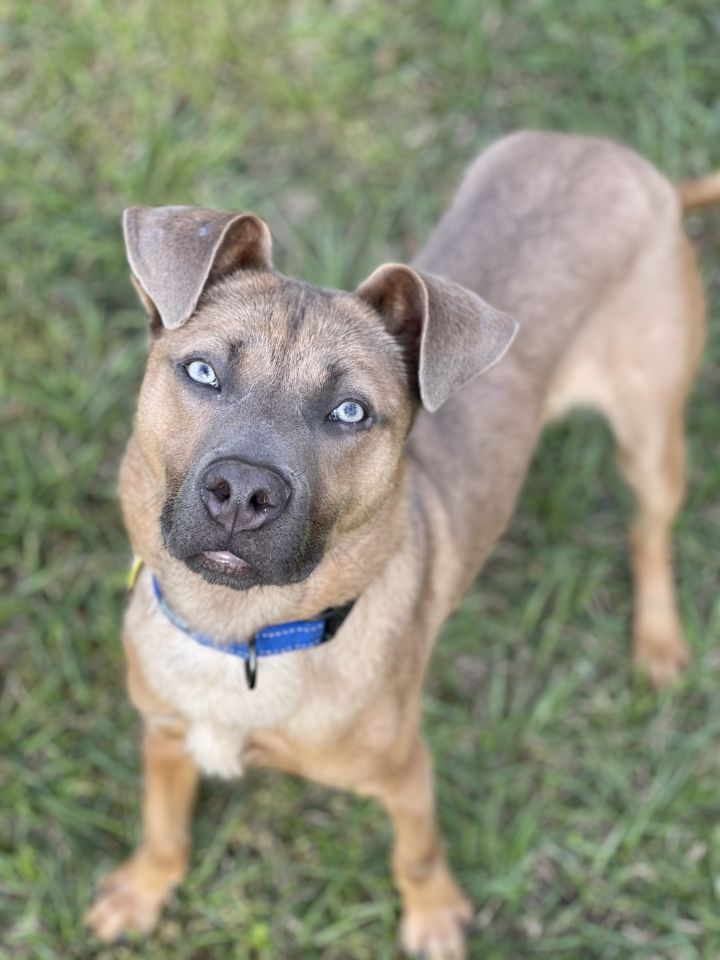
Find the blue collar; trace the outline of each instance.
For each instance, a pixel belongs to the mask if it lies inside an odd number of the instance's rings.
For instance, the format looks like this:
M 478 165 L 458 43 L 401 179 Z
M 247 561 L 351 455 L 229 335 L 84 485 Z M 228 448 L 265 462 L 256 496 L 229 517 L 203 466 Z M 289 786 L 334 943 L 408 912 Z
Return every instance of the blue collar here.
M 263 628 L 256 633 L 247 643 L 236 641 L 222 642 L 207 635 L 193 632 L 181 617 L 169 607 L 157 578 L 153 573 L 152 578 L 153 591 L 160 608 L 167 618 L 179 629 L 196 642 L 225 654 L 239 657 L 245 661 L 246 680 L 250 689 L 255 688 L 257 677 L 257 659 L 282 653 L 313 648 L 326 642 L 333 637 L 351 611 L 355 600 L 341 607 L 327 610 L 314 619 L 293 621 Z

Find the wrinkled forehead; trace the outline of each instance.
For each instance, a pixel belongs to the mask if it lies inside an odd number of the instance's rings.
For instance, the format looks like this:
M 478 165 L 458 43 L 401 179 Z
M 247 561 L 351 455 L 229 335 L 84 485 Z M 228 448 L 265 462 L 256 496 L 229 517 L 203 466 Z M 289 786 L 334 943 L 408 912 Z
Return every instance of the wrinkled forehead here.
M 232 278 L 212 288 L 195 315 L 182 329 L 172 334 L 173 350 L 183 352 L 197 351 L 205 357 L 219 359 L 240 370 L 250 385 L 259 383 L 284 393 L 294 393 L 323 386 L 329 380 L 341 382 L 360 378 L 365 384 L 383 392 L 391 391 L 386 400 L 402 399 L 404 392 L 403 362 L 400 347 L 372 311 L 351 295 L 323 289 L 276 275 Z

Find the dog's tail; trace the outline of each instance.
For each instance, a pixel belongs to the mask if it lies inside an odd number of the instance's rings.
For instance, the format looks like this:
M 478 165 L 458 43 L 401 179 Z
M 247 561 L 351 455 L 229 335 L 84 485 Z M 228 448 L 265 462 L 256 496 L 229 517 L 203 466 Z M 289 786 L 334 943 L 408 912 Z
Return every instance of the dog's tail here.
M 680 199 L 683 211 L 688 211 L 717 203 L 720 203 L 720 171 L 700 179 L 680 182 L 676 186 Z

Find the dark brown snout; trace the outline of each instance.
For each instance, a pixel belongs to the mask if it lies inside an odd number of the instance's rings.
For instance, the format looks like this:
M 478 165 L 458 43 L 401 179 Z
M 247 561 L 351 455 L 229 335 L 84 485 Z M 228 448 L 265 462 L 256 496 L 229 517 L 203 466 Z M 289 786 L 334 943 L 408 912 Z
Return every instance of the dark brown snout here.
M 254 465 L 235 459 L 227 459 L 211 464 L 204 473 L 200 483 L 200 496 L 210 517 L 229 532 L 256 530 L 280 516 L 284 510 L 290 495 L 290 490 L 284 479 L 271 469 Z

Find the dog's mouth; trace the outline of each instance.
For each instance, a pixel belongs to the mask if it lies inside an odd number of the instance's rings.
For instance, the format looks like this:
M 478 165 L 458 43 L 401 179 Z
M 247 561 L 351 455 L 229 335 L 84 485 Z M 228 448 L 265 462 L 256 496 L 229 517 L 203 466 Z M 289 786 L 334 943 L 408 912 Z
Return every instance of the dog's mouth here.
M 185 565 L 211 584 L 229 587 L 235 590 L 245 590 L 257 586 L 284 586 L 304 580 L 311 574 L 319 561 L 320 554 L 311 556 L 301 564 L 288 569 L 269 571 L 261 564 L 255 565 L 229 551 L 202 551 L 182 559 Z
M 289 544 L 283 542 L 284 538 L 266 539 L 251 532 L 228 543 L 227 538 L 218 543 L 218 531 L 198 523 L 190 510 L 188 518 L 178 511 L 177 500 L 168 500 L 163 508 L 161 516 L 161 528 L 165 547 L 171 555 L 209 583 L 241 591 L 260 586 L 284 586 L 304 580 L 311 574 L 323 555 L 323 540 L 319 538 L 310 544 L 299 536 L 304 530 L 297 531 Z
M 262 582 L 262 578 L 252 564 L 230 551 L 203 551 L 185 558 L 184 562 L 189 568 L 203 577 L 207 582 L 215 584 L 229 586 L 235 589 L 246 589 Z
M 201 555 L 207 563 L 212 565 L 226 572 L 244 573 L 251 569 L 251 565 L 246 561 L 229 551 L 205 551 Z

